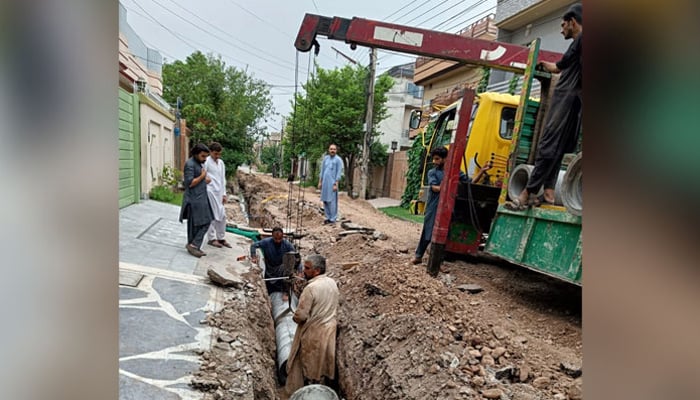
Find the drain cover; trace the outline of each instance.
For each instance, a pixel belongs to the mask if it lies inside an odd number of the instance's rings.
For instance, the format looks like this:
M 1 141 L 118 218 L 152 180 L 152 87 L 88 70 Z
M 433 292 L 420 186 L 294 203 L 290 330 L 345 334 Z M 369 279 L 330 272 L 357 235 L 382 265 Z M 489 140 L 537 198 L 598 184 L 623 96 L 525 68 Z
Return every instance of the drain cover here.
M 137 287 L 140 282 L 145 275 L 136 272 L 126 271 L 119 271 L 119 285 L 121 285 L 133 287 Z

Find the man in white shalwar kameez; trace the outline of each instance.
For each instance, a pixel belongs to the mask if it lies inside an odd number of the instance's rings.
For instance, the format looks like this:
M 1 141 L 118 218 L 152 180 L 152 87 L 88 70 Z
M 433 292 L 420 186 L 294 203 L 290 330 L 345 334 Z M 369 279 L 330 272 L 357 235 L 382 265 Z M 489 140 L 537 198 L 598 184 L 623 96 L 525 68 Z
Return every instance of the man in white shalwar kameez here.
M 226 227 L 226 214 L 224 204 L 227 202 L 225 164 L 221 158 L 222 145 L 214 141 L 209 147 L 210 151 L 210 155 L 205 162 L 205 166 L 208 176 L 211 180 L 207 186 L 207 193 L 212 211 L 213 218 L 207 234 L 208 245 L 220 248 L 223 246 L 232 247 L 225 239 Z

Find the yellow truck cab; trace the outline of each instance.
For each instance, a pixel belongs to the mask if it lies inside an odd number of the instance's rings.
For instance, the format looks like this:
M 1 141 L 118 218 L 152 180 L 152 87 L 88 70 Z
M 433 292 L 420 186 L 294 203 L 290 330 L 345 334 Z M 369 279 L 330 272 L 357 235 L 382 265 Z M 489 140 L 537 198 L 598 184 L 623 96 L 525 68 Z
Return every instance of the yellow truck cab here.
M 462 163 L 462 172 L 473 178 L 480 167 L 490 161 L 494 164 L 488 175 L 488 179 L 479 183 L 500 187 L 503 182 L 513 131 L 515 116 L 519 102 L 519 96 L 507 94 L 489 92 L 479 94 L 471 113 L 471 121 L 467 137 L 467 144 Z M 459 100 L 439 112 L 434 127 L 435 132 L 431 137 L 430 142 L 425 144 L 427 150 L 423 165 L 423 183 L 425 183 L 426 170 L 430 162 L 430 151 L 440 145 L 449 148 L 449 144 L 454 142 L 456 130 L 458 123 L 458 113 L 462 101 Z M 422 140 L 422 136 L 415 139 Z

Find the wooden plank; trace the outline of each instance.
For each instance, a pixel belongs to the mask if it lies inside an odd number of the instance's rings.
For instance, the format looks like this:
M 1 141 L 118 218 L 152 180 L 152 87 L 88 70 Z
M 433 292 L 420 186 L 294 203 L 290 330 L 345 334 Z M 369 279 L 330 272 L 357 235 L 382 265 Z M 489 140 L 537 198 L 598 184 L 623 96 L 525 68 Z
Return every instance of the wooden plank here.
M 133 118 L 134 118 L 133 114 L 123 110 L 119 110 L 119 119 L 120 121 L 133 122 Z
M 133 160 L 134 158 L 134 154 L 133 150 L 119 150 L 119 158 L 120 160 L 124 160 L 128 159 Z
M 134 96 L 132 94 L 121 88 L 119 88 L 119 100 L 123 100 L 129 102 L 129 104 L 133 104 L 134 98 Z
M 119 122 L 119 126 L 120 136 L 120 138 L 122 134 L 129 134 L 128 139 L 133 141 L 134 130 L 133 129 L 133 122 L 120 120 Z M 127 140 L 127 137 L 123 138 Z
M 133 106 L 132 102 L 128 101 L 125 100 L 120 98 L 119 101 L 118 109 L 121 110 L 128 112 L 133 112 Z
M 133 178 L 134 176 L 134 170 L 132 169 L 120 169 L 119 174 L 119 179 L 129 178 Z
M 123 160 L 119 160 L 119 166 L 120 170 L 125 169 L 134 170 L 134 160 L 132 159 L 127 159 Z
M 125 140 L 130 142 L 134 142 L 134 136 L 132 132 L 126 131 L 120 129 L 119 135 L 119 139 L 121 140 Z
M 135 182 L 135 181 L 134 177 L 129 177 L 127 178 L 119 179 L 119 187 L 120 189 L 128 187 L 133 187 Z
M 124 150 L 133 151 L 134 147 L 134 145 L 133 141 L 121 140 L 120 138 L 119 143 L 119 150 Z
M 120 199 L 132 197 L 133 199 L 134 193 L 134 189 L 133 185 L 128 187 L 122 188 L 119 189 L 119 197 Z

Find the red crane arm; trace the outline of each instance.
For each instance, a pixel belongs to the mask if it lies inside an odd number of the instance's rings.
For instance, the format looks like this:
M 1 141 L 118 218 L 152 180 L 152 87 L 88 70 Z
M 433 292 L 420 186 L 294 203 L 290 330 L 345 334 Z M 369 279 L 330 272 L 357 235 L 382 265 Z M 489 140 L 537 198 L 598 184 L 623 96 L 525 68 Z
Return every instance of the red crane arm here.
M 326 17 L 312 14 L 306 14 L 294 45 L 299 51 L 308 52 L 314 45 L 318 46 L 316 38 L 319 34 L 330 39 L 344 41 L 354 47 L 359 45 L 455 61 L 466 64 L 479 65 L 501 70 L 523 73 L 528 59 L 529 48 L 525 46 L 473 38 L 442 32 L 405 26 L 379 21 L 357 18 Z M 539 52 L 538 61 L 556 62 L 561 59 L 562 54 L 543 50 Z

